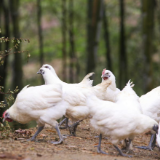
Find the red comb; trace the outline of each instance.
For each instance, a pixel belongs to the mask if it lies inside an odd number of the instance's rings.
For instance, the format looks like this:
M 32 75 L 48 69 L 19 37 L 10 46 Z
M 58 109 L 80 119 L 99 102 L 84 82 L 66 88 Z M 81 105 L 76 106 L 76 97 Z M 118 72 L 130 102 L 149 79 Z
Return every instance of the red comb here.
M 4 119 L 6 112 L 6 111 L 5 111 L 2 116 Z
M 105 73 L 106 69 L 107 68 L 103 69 L 102 74 L 103 76 Z

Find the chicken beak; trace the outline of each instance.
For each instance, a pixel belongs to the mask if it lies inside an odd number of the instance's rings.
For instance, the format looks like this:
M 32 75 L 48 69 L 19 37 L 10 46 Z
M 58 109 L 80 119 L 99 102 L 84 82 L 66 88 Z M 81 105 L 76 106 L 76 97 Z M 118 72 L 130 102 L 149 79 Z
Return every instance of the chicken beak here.
M 41 74 L 40 69 L 37 73 L 37 74 Z
M 3 119 L 3 122 L 5 122 L 6 118 L 5 116 Z
M 103 78 L 105 77 L 109 78 L 111 76 L 104 74 L 100 77 Z

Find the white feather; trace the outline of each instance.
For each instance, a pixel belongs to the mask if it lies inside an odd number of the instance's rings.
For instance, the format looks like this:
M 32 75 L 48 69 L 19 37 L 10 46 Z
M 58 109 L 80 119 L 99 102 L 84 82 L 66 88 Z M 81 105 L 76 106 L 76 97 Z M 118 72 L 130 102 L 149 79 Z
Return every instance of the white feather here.
M 94 87 L 91 87 L 92 81 L 88 78 L 94 74 L 95 73 L 88 73 L 81 82 L 77 84 L 71 84 L 65 83 L 60 80 L 59 81 L 58 83 L 62 84 L 64 96 L 63 95 L 64 100 L 68 103 L 66 114 L 67 117 L 72 119 L 72 121 L 77 121 L 77 120 L 86 118 L 89 114 L 90 113 L 88 108 L 86 105 L 86 98 L 92 94 L 93 94 L 102 99 L 104 98 L 106 89 L 109 86 L 106 84 L 110 83 L 109 81 L 105 82 L 105 84 L 103 83 Z M 44 74 L 42 75 L 43 77 L 46 85 L 47 84 L 53 84 L 55 83 L 55 79 L 57 79 L 57 75 L 55 76 L 56 73 L 55 72 L 52 66 L 46 64 L 41 67 L 42 70 L 43 68 Z
M 49 125 L 55 126 L 57 122 L 55 121 L 60 118 L 64 115 L 66 111 L 66 107 L 65 103 L 62 99 L 62 86 L 58 84 L 53 84 L 55 85 L 45 85 L 27 88 L 27 86 L 23 88 L 19 94 L 18 94 L 14 104 L 9 108 L 7 112 L 9 113 L 10 117 L 10 118 L 23 124 L 27 123 L 32 120 L 36 120 L 38 124 L 44 125 L 46 123 L 51 124 Z
M 160 123 L 159 121 L 159 126 L 158 133 L 156 135 L 156 140 L 159 147 L 160 147 Z
M 135 135 L 151 130 L 154 125 L 158 125 L 156 124 L 158 123 L 149 117 L 142 114 L 137 110 L 139 109 L 134 109 L 135 106 L 135 108 L 139 108 L 140 104 L 138 99 L 137 97 L 139 96 L 135 96 L 135 92 L 131 90 L 132 88 L 128 86 L 126 86 L 122 91 L 118 98 L 118 101 L 115 103 L 107 101 L 103 101 L 93 96 L 89 97 L 87 101 L 87 105 L 90 107 L 92 119 L 91 117 L 91 124 L 96 130 L 105 135 L 111 138 L 111 143 L 116 144 L 121 140 L 128 138 L 133 139 Z M 129 94 L 129 98 L 123 103 L 122 102 L 125 98 L 125 96 L 124 96 L 127 92 L 128 90 Z M 135 101 L 133 104 L 133 100 Z
M 152 118 L 158 122 L 160 121 L 160 87 L 157 87 L 146 94 L 141 96 L 139 99 L 141 104 L 143 114 L 144 114 Z
M 116 99 L 117 95 L 121 92 L 120 91 L 117 87 L 116 89 L 116 80 L 114 74 L 109 70 L 104 69 L 104 73 L 102 74 L 105 74 L 110 77 L 107 79 L 111 80 L 111 83 L 109 87 L 107 88 L 105 96 L 105 100 L 112 101 L 110 102 L 115 102 L 118 100 Z M 102 76 L 102 82 L 105 81 Z
M 75 121 L 86 118 L 90 113 L 88 106 L 86 106 L 86 101 L 87 97 L 91 95 L 95 95 L 98 97 L 103 99 L 105 92 L 107 88 L 110 83 L 110 80 L 104 82 L 94 87 L 88 86 L 86 86 L 85 81 L 94 73 L 91 73 L 87 75 L 82 82 L 83 83 L 75 84 L 70 84 L 59 82 L 63 87 L 63 98 L 65 102 L 67 102 L 66 118 L 67 117 L 72 119 L 72 121 Z M 44 74 L 42 74 L 43 77 L 46 83 L 47 84 L 51 84 L 55 83 L 54 80 L 55 76 L 52 73 L 50 69 L 44 67 L 40 69 L 42 69 Z
M 44 80 L 45 80 L 45 84 L 47 85 L 50 84 L 59 83 L 63 85 L 68 85 L 68 83 L 66 83 L 59 79 L 59 78 L 56 73 L 54 69 L 51 65 L 45 64 L 40 68 L 46 68 L 50 70 L 53 75 L 52 78 L 49 74 L 48 76 L 49 76 L 48 78 L 46 74 L 46 76 Z M 88 74 L 87 74 L 80 83 L 70 84 L 72 85 L 76 85 L 74 86 L 80 85 L 86 87 L 91 87 L 93 82 L 93 80 L 90 80 L 89 77 L 90 77 L 95 73 L 93 72 Z

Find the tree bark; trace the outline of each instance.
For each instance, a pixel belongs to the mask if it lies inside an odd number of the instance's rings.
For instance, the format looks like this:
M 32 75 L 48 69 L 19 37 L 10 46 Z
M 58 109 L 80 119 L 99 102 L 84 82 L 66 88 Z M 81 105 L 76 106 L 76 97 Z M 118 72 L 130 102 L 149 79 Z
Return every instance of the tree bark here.
M 12 88 L 15 89 L 17 85 L 20 90 L 21 90 L 23 86 L 22 77 L 23 79 L 22 64 L 22 55 L 19 53 L 17 52 L 21 50 L 21 45 L 19 44 L 17 48 L 14 49 L 15 52 L 14 57 L 13 71 L 13 75 Z M 13 27 L 13 36 L 16 38 L 20 38 L 19 25 L 19 0 L 13 0 L 15 1 L 10 0 L 10 5 L 11 15 Z
M 153 1 L 146 0 L 142 0 L 142 42 L 143 40 L 142 50 L 144 58 L 144 62 L 143 67 L 144 65 L 143 80 L 143 88 L 146 93 L 152 89 L 152 83 L 153 79 L 152 74 L 152 61 L 153 43 L 153 38 L 154 20 L 154 6 L 155 2 Z
M 73 20 L 74 16 L 73 18 L 74 15 L 73 6 L 74 8 L 73 4 L 73 0 L 69 0 L 69 35 L 70 49 L 69 54 L 70 58 L 69 73 L 69 79 L 70 83 L 73 83 L 74 81 L 74 74 L 75 58 L 75 48 L 74 33 L 74 27 Z
M 63 65 L 62 70 L 63 68 L 62 72 L 63 80 L 64 81 L 66 82 L 67 78 L 67 69 L 66 71 L 67 67 L 66 63 L 67 57 L 66 42 L 67 42 L 66 39 L 66 33 L 67 29 L 66 18 L 67 18 L 66 13 L 67 15 L 66 6 L 66 0 L 63 0 L 62 3 L 62 51 Z
M 3 14 L 5 18 L 4 19 L 4 37 L 8 38 L 10 37 L 9 24 L 10 24 L 9 21 L 9 6 L 5 5 L 4 0 L 1 0 L 1 14 L 3 10 Z M 9 55 L 5 56 L 3 65 L 1 66 L 0 67 L 0 86 L 3 86 L 5 89 L 6 85 L 7 70 L 8 62 L 8 56 Z M 8 51 L 9 49 L 9 42 L 5 42 L 4 45 L 4 50 Z M 4 94 L 0 94 L 0 101 L 3 101 L 5 97 L 5 95 Z M 5 109 L 6 108 L 1 108 L 0 113 L 2 115 Z M 2 50 L 2 42 L 0 45 L 0 50 Z M 2 25 L 2 21 L 0 25 L 1 27 Z M 8 52 L 5 52 L 5 54 L 8 54 Z
M 43 38 L 42 34 L 41 19 L 42 15 L 41 6 L 41 0 L 37 0 L 37 18 L 38 30 L 39 44 L 39 52 L 40 58 L 39 56 L 40 60 L 40 65 L 42 66 L 44 62 L 44 58 L 43 47 Z
M 9 21 L 9 8 L 8 6 L 4 4 L 4 0 L 1 0 L 1 6 L 3 10 L 4 16 L 5 17 L 4 20 L 4 37 L 8 38 L 10 37 L 9 24 L 10 24 Z M 5 52 L 5 53 L 7 56 L 6 55 L 4 59 L 4 63 L 1 67 L 0 65 L 0 86 L 4 86 L 5 89 L 6 81 L 7 71 L 8 61 L 8 52 Z M 4 50 L 8 51 L 9 49 L 9 42 L 5 42 L 4 45 Z M 0 94 L 0 101 L 3 101 L 4 99 L 4 94 Z M 1 48 L 0 46 L 0 50 L 2 50 L 2 47 L 0 43 Z M 2 10 L 1 11 L 2 13 Z
M 14 49 L 15 53 L 14 54 L 13 75 L 12 85 L 12 89 L 15 89 L 17 85 L 20 91 L 21 90 L 23 86 L 23 82 L 22 80 L 23 76 L 22 65 L 22 57 L 21 53 L 19 53 L 17 52 L 21 50 L 21 48 L 20 43 L 17 48 Z M 20 38 L 19 23 L 19 0 L 11 0 L 9 1 L 10 6 L 11 16 L 13 27 L 13 36 L 16 38 Z M 16 122 L 14 122 L 12 123 L 14 128 L 27 128 L 27 123 L 25 126 L 23 123 L 23 125 Z
M 104 37 L 106 49 L 106 53 L 105 53 L 107 65 L 106 64 L 107 68 L 107 69 L 111 70 L 113 73 L 112 62 L 111 55 L 110 40 L 109 29 L 107 16 L 106 12 L 106 8 L 107 8 L 105 3 L 103 1 L 103 25 Z
M 88 31 L 87 38 L 87 70 L 86 68 L 87 73 L 92 72 L 90 71 L 95 71 L 96 65 L 96 59 L 98 47 L 99 40 L 101 27 L 101 22 L 103 14 L 102 8 L 103 4 L 103 0 L 88 0 L 88 18 L 87 33 Z
M 120 0 L 120 47 L 119 62 L 119 87 L 122 89 L 125 85 L 128 80 L 128 68 L 127 57 L 126 48 L 125 33 L 125 24 L 124 26 L 125 18 L 125 2 L 124 0 Z

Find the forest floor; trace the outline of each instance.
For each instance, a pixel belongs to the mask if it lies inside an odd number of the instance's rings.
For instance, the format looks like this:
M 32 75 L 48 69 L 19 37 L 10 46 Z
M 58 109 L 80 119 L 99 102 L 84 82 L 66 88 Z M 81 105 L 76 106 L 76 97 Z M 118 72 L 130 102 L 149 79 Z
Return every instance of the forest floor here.
M 125 160 L 129 159 L 140 160 L 149 160 L 160 159 L 160 153 L 159 149 L 155 147 L 153 151 L 142 150 L 137 148 L 133 147 L 133 151 L 128 155 L 132 155 L 132 158 L 128 158 L 119 156 L 117 151 L 109 141 L 110 140 L 102 139 L 102 150 L 107 152 L 109 155 L 98 154 L 95 146 L 98 144 L 98 138 L 94 137 L 98 135 L 89 124 L 88 120 L 86 120 L 80 124 L 77 129 L 77 137 L 70 136 L 66 138 L 63 144 L 58 145 L 50 144 L 49 141 L 52 140 L 58 140 L 58 136 L 55 130 L 49 127 L 45 128 L 39 135 L 37 138 L 39 140 L 36 142 L 32 142 L 25 140 L 34 134 L 37 128 L 26 129 L 25 134 L 17 133 L 11 133 L 9 138 L 4 140 L 0 140 L 0 159 L 7 159 L 7 160 L 11 159 L 24 160 L 53 160 L 91 160 L 89 159 L 95 160 L 99 159 L 100 160 Z M 133 142 L 133 146 L 145 146 L 149 143 L 150 135 L 143 134 L 145 135 L 137 135 Z M 68 130 L 61 130 L 61 134 L 69 134 Z M 118 146 L 121 147 L 121 145 Z

